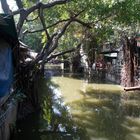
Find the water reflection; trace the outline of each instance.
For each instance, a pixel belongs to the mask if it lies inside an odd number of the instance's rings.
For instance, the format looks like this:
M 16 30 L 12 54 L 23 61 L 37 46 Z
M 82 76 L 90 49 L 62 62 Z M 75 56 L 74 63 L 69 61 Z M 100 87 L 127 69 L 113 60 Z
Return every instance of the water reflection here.
M 80 137 L 81 135 L 83 140 L 87 140 L 86 135 L 84 131 L 84 129 L 78 128 L 78 126 L 73 122 L 69 107 L 63 102 L 61 95 L 61 93 L 58 88 L 58 85 L 54 83 L 51 81 L 47 81 L 44 79 L 41 80 L 40 89 L 40 94 L 41 98 L 40 99 L 42 111 L 41 112 L 37 112 L 34 114 L 30 115 L 27 119 L 22 121 L 23 122 L 18 122 L 17 130 L 17 134 L 15 136 L 13 140 L 23 140 L 27 139 L 42 140 L 78 140 L 82 139 Z
M 93 83 L 91 82 L 90 84 L 84 81 L 78 81 L 78 79 L 70 79 L 66 77 L 57 77 L 52 80 L 59 85 L 65 101 L 70 106 L 73 119 L 78 126 L 82 128 L 85 128 L 85 132 L 88 137 L 88 139 L 95 140 L 130 140 L 128 139 L 135 140 L 139 140 L 140 138 L 140 126 L 138 122 L 139 121 L 140 121 L 139 117 L 140 113 L 140 102 L 139 104 L 140 94 L 138 93 L 122 93 L 119 86 L 110 84 L 101 83 L 101 81 L 97 81 Z M 76 97 L 74 91 L 76 91 Z M 71 85 L 72 89 L 69 88 Z M 70 83 L 70 85 L 66 84 Z M 79 88 L 75 88 L 75 86 L 77 87 Z M 136 124 L 137 121 L 137 126 Z
M 140 97 L 140 93 L 132 93 L 130 92 L 126 93 L 122 93 L 121 89 L 118 85 L 110 84 L 105 82 L 97 81 L 96 82 L 92 81 L 89 83 L 83 79 L 80 75 L 67 75 L 52 78 L 49 82 L 43 79 L 40 85 L 40 89 L 42 112 L 31 115 L 25 122 L 19 123 L 18 129 L 17 140 L 33 139 L 36 140 L 140 140 L 140 102 L 139 104 Z

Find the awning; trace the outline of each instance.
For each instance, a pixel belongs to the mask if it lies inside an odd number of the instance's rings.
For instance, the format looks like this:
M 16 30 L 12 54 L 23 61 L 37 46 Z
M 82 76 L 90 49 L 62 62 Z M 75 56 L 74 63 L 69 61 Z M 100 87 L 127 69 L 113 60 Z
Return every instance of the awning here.
M 120 52 L 117 50 L 111 50 L 109 51 L 105 51 L 99 53 L 101 54 L 107 54 L 116 53 Z
M 105 57 L 117 58 L 117 53 L 110 53 L 108 54 L 104 54 Z

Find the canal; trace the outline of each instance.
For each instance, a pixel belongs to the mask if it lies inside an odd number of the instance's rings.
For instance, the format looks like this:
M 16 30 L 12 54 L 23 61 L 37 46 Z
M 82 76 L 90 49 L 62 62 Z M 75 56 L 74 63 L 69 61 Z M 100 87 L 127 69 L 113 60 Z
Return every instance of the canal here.
M 17 131 L 14 140 L 24 140 L 28 139 L 35 140 L 140 140 L 140 93 L 131 93 L 133 92 L 124 93 L 119 85 L 116 85 L 105 81 L 103 82 L 96 79 L 90 82 L 86 79 L 80 75 L 75 75 L 67 74 L 69 75 L 57 76 L 53 77 L 49 80 L 42 79 L 40 87 L 41 105 L 42 110 L 31 115 L 27 119 L 22 121 L 17 124 Z

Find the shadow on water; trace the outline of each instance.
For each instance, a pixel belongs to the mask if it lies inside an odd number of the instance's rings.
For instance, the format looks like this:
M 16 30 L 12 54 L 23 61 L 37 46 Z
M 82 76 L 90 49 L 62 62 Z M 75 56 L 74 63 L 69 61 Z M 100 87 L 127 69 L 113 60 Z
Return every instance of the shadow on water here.
M 23 122 L 19 122 L 17 128 L 17 134 L 14 140 L 23 140 L 27 139 L 42 140 L 140 140 L 140 93 L 134 93 L 130 92 L 126 93 L 123 93 L 118 85 L 107 83 L 100 80 L 95 82 L 88 82 L 80 75 L 72 75 L 69 74 L 65 75 L 52 78 L 52 80 L 47 81 L 43 79 L 40 84 L 40 97 L 42 111 L 37 113 L 33 114 Z
M 82 127 L 86 127 L 87 132 L 90 139 L 99 139 L 103 140 L 105 139 L 116 140 L 120 140 L 124 137 L 123 130 L 120 125 L 123 120 L 123 115 L 121 111 L 122 109 L 121 105 L 119 104 L 120 100 L 120 95 L 119 97 L 118 93 L 106 93 L 103 91 L 98 91 L 92 90 L 90 91 L 86 91 L 86 94 L 87 95 L 84 95 L 84 99 L 82 100 L 72 102 L 71 105 L 73 109 L 77 109 L 78 106 L 80 108 L 78 108 L 82 113 L 81 113 L 73 115 L 74 119 L 77 121 L 78 125 Z M 79 121 L 81 120 L 84 120 L 84 122 Z M 82 92 L 81 93 L 81 94 L 85 94 Z
M 74 122 L 81 128 L 85 128 L 84 130 L 89 139 L 94 140 L 140 140 L 140 102 L 139 104 L 140 97 L 140 93 L 136 92 L 135 93 L 131 92 L 123 93 L 120 88 L 116 85 L 99 81 L 87 83 L 88 82 L 83 82 L 81 87 L 80 85 L 79 90 L 75 89 L 79 95 L 78 99 L 77 97 L 74 93 L 72 89 L 71 89 L 67 87 L 71 87 L 66 83 L 69 83 L 73 89 L 75 85 L 76 87 L 79 79 L 73 78 L 75 79 L 69 79 L 69 75 L 68 77 L 58 77 L 54 78 L 54 80 L 58 85 L 59 83 L 60 88 L 63 93 L 64 100 L 66 101 L 68 106 L 70 107 Z M 68 92 L 64 91 L 68 88 L 69 90 Z M 71 96 L 75 97 L 72 100 Z M 80 96 L 82 95 L 83 97 Z
M 108 84 L 106 83 L 111 84 L 113 83 L 105 79 L 106 78 L 101 76 L 97 73 L 93 73 L 92 75 L 81 73 L 65 73 L 64 72 L 63 77 L 66 77 L 76 79 L 83 80 L 88 83 L 92 83 L 103 84 Z M 56 76 L 62 76 L 62 74 L 59 74 L 54 76 L 58 77 Z M 113 84 L 115 84 L 114 82 Z
M 79 127 L 73 123 L 72 117 L 70 113 L 69 108 L 63 101 L 61 97 L 61 95 L 58 89 L 59 85 L 58 85 L 54 83 L 50 80 L 46 81 L 46 79 L 42 79 L 41 81 L 40 88 L 40 99 L 42 111 L 31 114 L 28 118 L 17 123 L 17 131 L 13 139 L 11 140 L 23 140 L 27 139 L 42 140 L 80 140 L 81 135 L 83 140 L 88 140 L 88 139 L 85 134 L 83 129 L 77 128 Z

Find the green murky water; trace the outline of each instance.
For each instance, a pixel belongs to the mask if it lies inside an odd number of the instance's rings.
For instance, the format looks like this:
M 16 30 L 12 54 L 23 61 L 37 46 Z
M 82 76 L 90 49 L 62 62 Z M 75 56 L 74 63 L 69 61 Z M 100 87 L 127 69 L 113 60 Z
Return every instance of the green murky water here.
M 37 113 L 33 114 L 23 122 L 18 124 L 17 134 L 13 140 L 23 140 L 27 139 L 36 140 L 140 140 L 140 93 L 131 93 L 133 92 L 126 93 L 122 92 L 120 86 L 108 83 L 103 83 L 98 81 L 88 83 L 87 81 L 78 77 L 60 76 L 62 77 L 54 77 L 48 82 L 45 80 L 43 80 L 40 87 L 41 93 L 41 103 L 42 109 L 41 113 Z

